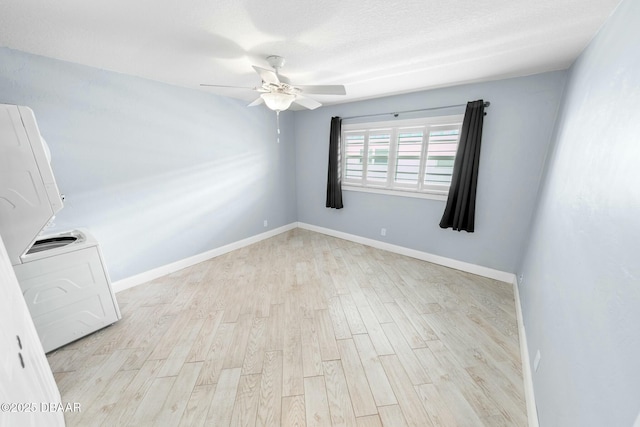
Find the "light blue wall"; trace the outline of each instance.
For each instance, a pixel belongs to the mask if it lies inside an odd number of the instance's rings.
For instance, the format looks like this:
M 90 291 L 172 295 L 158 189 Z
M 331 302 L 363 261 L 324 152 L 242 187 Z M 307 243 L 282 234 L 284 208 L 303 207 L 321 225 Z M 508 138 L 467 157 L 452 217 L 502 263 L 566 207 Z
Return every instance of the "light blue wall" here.
M 299 221 L 508 272 L 515 272 L 527 236 L 543 166 L 564 84 L 565 72 L 553 72 L 527 77 L 452 87 L 339 105 L 312 111 L 296 112 L 295 135 L 297 147 L 297 197 Z M 439 225 L 446 202 L 349 191 L 343 192 L 344 210 L 325 209 L 329 125 L 331 116 L 343 117 L 462 104 L 480 98 L 491 102 L 484 124 L 476 214 L 476 232 L 470 233 L 439 229 Z M 465 108 L 438 110 L 438 114 L 463 113 Z M 379 235 L 382 227 L 387 229 L 386 238 Z M 379 119 L 389 120 L 390 116 Z
M 542 361 L 533 379 L 541 426 L 583 427 L 631 426 L 640 410 L 640 28 L 640 0 L 625 0 L 570 70 L 545 181 L 527 251 L 520 269 L 523 279 L 519 286 L 531 360 L 539 348 Z
M 280 145 L 276 143 L 276 115 L 265 108 L 247 108 L 244 102 L 138 78 L 46 58 L 2 48 L 0 52 L 0 103 L 27 105 L 33 109 L 41 131 L 52 151 L 52 165 L 60 189 L 67 197 L 64 208 L 57 216 L 54 231 L 87 226 L 100 242 L 112 280 L 121 279 L 296 221 L 293 123 L 293 112 L 281 115 L 282 136 Z M 269 220 L 269 228 L 263 228 L 263 219 Z

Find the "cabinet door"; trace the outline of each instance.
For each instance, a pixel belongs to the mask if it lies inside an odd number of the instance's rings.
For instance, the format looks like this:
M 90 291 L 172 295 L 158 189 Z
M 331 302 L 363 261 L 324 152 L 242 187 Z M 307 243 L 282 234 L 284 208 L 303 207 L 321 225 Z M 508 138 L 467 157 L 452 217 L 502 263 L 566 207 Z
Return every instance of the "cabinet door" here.
M 61 403 L 60 394 L 20 289 L 3 243 L 0 237 L 0 404 L 5 404 L 0 412 L 0 426 L 65 426 L 63 413 L 43 409 L 54 407 L 53 403 Z M 8 403 L 9 412 L 5 410 Z

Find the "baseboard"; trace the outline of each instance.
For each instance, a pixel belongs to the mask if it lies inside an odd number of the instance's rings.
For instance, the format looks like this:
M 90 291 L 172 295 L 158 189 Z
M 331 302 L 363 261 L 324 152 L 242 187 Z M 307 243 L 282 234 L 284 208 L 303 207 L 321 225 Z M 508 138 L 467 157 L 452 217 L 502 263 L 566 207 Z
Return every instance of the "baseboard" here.
M 402 255 L 407 256 L 440 265 L 508 283 L 512 283 L 515 279 L 515 274 L 453 259 L 388 243 L 330 229 L 309 224 L 299 222 L 297 227 L 351 241 Z
M 531 368 L 528 346 L 521 307 L 518 284 L 516 279 L 514 277 L 513 284 L 519 337 L 521 356 L 525 398 L 527 408 L 528 422 L 529 427 L 539 427 L 539 424 L 536 407 Z
M 245 239 L 192 256 L 127 278 L 112 283 L 113 292 L 119 292 L 141 284 L 208 260 L 227 253 L 250 245 L 293 229 L 297 227 L 297 223 L 295 222 L 286 225 Z
M 420 251 L 326 228 L 299 222 L 295 222 L 215 249 L 159 267 L 112 283 L 113 291 L 118 292 L 163 276 L 235 250 L 274 236 L 298 227 L 304 229 L 351 241 L 395 253 L 426 261 L 489 278 L 513 284 L 515 278 L 514 274 L 425 252 Z

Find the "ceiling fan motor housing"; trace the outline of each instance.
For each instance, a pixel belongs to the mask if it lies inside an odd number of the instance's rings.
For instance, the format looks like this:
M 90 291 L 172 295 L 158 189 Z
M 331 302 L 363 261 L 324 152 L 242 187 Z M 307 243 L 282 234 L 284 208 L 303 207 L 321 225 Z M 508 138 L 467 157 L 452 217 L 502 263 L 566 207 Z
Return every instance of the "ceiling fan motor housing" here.
M 285 64 L 285 58 L 277 55 L 271 55 L 266 58 L 268 63 L 277 71 L 278 69 L 283 67 Z

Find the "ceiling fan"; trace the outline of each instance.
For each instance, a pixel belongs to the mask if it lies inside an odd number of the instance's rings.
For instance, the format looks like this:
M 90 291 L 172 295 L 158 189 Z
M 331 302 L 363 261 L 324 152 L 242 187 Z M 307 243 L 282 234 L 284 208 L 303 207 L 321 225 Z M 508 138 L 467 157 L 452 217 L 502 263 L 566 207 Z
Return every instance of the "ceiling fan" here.
M 231 86 L 208 84 L 202 84 L 199 86 L 212 87 L 219 87 L 245 89 L 253 90 L 260 93 L 260 96 L 247 106 L 254 106 L 265 103 L 268 108 L 277 112 L 286 110 L 294 103 L 311 110 L 319 107 L 323 104 L 315 100 L 306 96 L 307 94 L 328 95 L 345 95 L 346 91 L 344 85 L 295 85 L 291 84 L 288 78 L 279 74 L 279 69 L 283 67 L 285 63 L 285 58 L 275 55 L 265 58 L 274 70 L 271 70 L 255 66 L 252 66 L 261 78 L 262 84 L 257 87 L 249 87 Z

